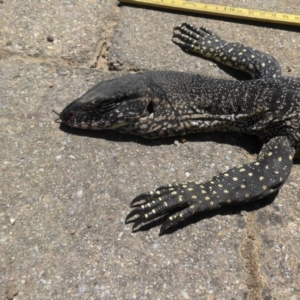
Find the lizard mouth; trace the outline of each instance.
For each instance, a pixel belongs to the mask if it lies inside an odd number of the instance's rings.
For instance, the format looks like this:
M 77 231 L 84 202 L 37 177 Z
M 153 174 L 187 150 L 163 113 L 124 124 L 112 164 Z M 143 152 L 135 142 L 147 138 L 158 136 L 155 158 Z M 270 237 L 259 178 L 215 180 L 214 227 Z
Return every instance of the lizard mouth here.
M 140 103 L 138 111 L 132 112 L 128 112 L 116 109 L 102 111 L 104 110 L 101 106 L 100 109 L 95 108 L 92 106 L 81 107 L 77 105 L 77 101 L 73 101 L 75 102 L 68 105 L 61 113 L 53 112 L 58 115 L 58 119 L 56 121 L 64 124 L 72 128 L 86 129 L 93 130 L 103 130 L 108 129 L 113 130 L 117 130 L 121 128 L 137 122 L 138 120 L 151 114 L 153 114 L 153 104 L 151 103 L 144 107 L 144 104 Z
M 87 103 L 81 103 L 81 98 L 74 101 L 64 108 L 61 113 L 54 112 L 58 115 L 58 121 L 70 127 L 75 128 L 97 130 L 103 130 L 107 129 L 116 130 L 120 129 L 122 130 L 127 126 L 131 128 L 134 127 L 137 122 L 145 117 L 153 114 L 155 110 L 154 104 L 149 97 L 137 97 L 134 96 L 130 97 L 124 97 L 121 99 L 108 100 L 99 102 L 91 101 Z
M 94 120 L 85 121 L 83 120 L 80 121 L 78 117 L 76 116 L 76 112 L 72 111 L 67 113 L 61 112 L 63 113 L 59 113 L 54 110 L 51 111 L 57 115 L 58 115 L 58 117 L 55 121 L 55 122 L 60 123 L 62 123 L 72 128 L 88 129 L 97 130 L 104 128 L 110 127 L 111 123 L 107 121 L 101 120 L 98 121 Z

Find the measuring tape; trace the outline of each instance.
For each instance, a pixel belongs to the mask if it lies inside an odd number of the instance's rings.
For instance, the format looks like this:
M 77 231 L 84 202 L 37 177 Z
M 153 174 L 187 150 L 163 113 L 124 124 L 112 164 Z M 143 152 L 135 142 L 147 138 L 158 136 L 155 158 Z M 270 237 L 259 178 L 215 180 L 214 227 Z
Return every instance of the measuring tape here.
M 151 6 L 170 9 L 193 12 L 196 13 L 208 14 L 226 17 L 243 19 L 247 19 L 256 21 L 277 23 L 298 26 L 300 26 L 300 15 L 287 14 L 283 13 L 265 11 L 234 7 L 217 5 L 218 4 L 208 4 L 195 2 L 188 0 L 119 0 L 120 2 L 124 2 L 132 4 Z

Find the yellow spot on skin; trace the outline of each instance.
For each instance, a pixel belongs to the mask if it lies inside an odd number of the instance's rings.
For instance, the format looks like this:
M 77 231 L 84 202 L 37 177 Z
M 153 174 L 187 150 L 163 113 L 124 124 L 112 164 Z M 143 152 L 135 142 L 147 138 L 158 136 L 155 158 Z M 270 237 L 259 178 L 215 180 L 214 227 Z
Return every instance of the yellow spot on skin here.
M 172 221 L 173 219 L 172 215 L 171 217 L 170 215 L 169 220 Z
M 206 194 L 206 191 L 204 190 L 201 191 L 202 194 Z
M 253 175 L 253 173 L 248 173 L 248 174 L 251 178 Z
M 164 202 L 164 206 L 167 207 L 168 207 L 168 203 L 166 202 Z
M 272 156 L 273 154 L 274 153 L 270 152 L 269 151 L 268 156 Z
M 175 195 L 178 193 L 175 191 L 174 191 L 170 194 Z
M 241 172 L 247 171 L 243 168 L 238 171 Z
M 231 203 L 231 200 L 229 199 L 225 202 L 230 203 Z
M 154 209 L 152 209 L 152 213 L 155 214 L 156 212 L 156 210 Z
M 148 218 L 148 214 L 146 214 L 144 215 L 146 219 Z
M 245 185 L 241 185 L 242 190 L 243 189 L 247 187 Z
M 233 181 L 238 181 L 238 178 L 237 177 L 233 177 Z
M 230 192 L 228 190 L 224 190 L 224 193 L 227 194 Z
M 192 199 L 197 199 L 197 197 L 198 196 L 194 195 L 193 194 Z
M 263 190 L 267 190 L 267 186 L 264 185 L 263 188 Z
M 256 165 L 256 166 L 261 164 L 259 162 L 255 162 L 254 165 Z
M 213 206 L 214 206 L 214 202 L 210 202 L 210 205 Z
M 214 195 L 218 193 L 215 191 L 212 192 L 213 196 Z
M 219 184 L 218 187 L 223 187 L 223 185 Z
M 193 191 L 193 188 L 188 188 L 188 191 Z
M 278 160 L 279 161 L 281 162 L 282 161 L 282 157 L 279 157 Z
M 230 175 L 228 173 L 224 173 L 224 176 L 227 177 Z
M 279 171 L 274 171 L 275 174 L 279 174 Z
M 249 196 L 249 194 L 245 194 L 245 197 L 248 198 Z
M 265 177 L 261 176 L 259 178 L 260 181 L 264 180 L 264 178 Z
M 293 156 L 290 155 L 289 158 L 291 160 L 293 160 Z
M 181 196 L 179 196 L 178 201 L 181 202 L 183 201 L 183 197 Z

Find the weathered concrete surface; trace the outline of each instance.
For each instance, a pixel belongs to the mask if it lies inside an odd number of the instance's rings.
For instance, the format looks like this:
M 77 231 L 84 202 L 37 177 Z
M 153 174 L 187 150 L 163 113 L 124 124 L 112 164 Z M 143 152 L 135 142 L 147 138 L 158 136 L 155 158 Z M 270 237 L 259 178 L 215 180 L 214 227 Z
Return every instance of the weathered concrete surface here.
M 0 262 L 0 298 L 31 299 L 294 299 L 300 298 L 299 268 L 300 264 L 300 210 L 299 205 L 300 167 L 296 164 L 288 181 L 272 204 L 258 208 L 254 206 L 228 209 L 198 217 L 184 227 L 170 234 L 158 237 L 159 225 L 132 235 L 130 226 L 124 224 L 130 201 L 135 195 L 173 181 L 204 180 L 235 165 L 255 159 L 254 139 L 238 135 L 198 135 L 186 137 L 187 143 L 173 143 L 182 138 L 153 141 L 108 132 L 100 133 L 74 132 L 70 134 L 53 122 L 56 117 L 50 110 L 59 110 L 98 81 L 138 70 L 167 69 L 198 72 L 219 77 L 230 77 L 211 62 L 184 53 L 171 43 L 172 28 L 185 21 L 207 26 L 229 40 L 238 40 L 276 55 L 287 75 L 300 76 L 299 33 L 288 27 L 265 26 L 177 14 L 163 11 L 127 6 L 118 7 L 116 1 L 28 1 L 25 6 L 16 1 L 4 1 L 0 5 L 0 61 L 1 137 Z M 278 10 L 294 13 L 300 2 L 296 1 L 282 8 L 280 1 L 265 2 L 263 9 Z M 262 8 L 258 3 L 251 1 L 252 8 Z M 50 34 L 55 40 L 51 43 L 46 40 Z M 231 1 L 230 5 L 242 5 L 237 2 Z
M 58 63 L 67 63 L 72 65 L 93 66 L 104 42 L 108 32 L 108 28 L 114 25 L 118 16 L 115 12 L 116 10 L 116 1 L 99 1 L 95 0 L 81 1 L 59 1 L 45 0 L 39 1 L 29 0 L 22 4 L 17 0 L 3 1 L 0 14 L 1 20 L 1 38 L 0 45 L 2 50 L 14 55 L 19 54 L 26 58 L 30 57 L 44 59 L 42 60 L 52 59 Z M 52 37 L 53 43 L 47 40 Z

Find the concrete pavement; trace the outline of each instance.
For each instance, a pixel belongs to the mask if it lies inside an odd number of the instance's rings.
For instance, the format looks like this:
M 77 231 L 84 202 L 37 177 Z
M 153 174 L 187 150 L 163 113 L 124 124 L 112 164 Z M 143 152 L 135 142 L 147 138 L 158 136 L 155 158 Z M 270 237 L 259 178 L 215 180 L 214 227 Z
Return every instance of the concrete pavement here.
M 0 299 L 238 299 L 300 299 L 300 208 L 299 204 L 300 184 L 300 166 L 295 164 L 288 181 L 273 202 L 228 209 L 202 215 L 170 234 L 158 237 L 159 225 L 131 234 L 131 226 L 124 224 L 130 202 L 136 195 L 167 183 L 191 180 L 205 180 L 233 166 L 255 159 L 257 148 L 254 139 L 240 135 L 211 134 L 188 136 L 183 144 L 180 137 L 164 140 L 148 141 L 135 137 L 108 132 L 91 133 L 61 129 L 52 110 L 60 111 L 70 102 L 99 81 L 131 72 L 154 70 L 190 71 L 221 78 L 230 78 L 230 75 L 210 61 L 186 54 L 171 42 L 172 28 L 186 21 L 212 29 L 227 40 L 242 42 L 272 54 L 280 61 L 284 75 L 300 76 L 300 47 L 299 28 L 229 20 L 118 4 L 117 0 L 61 1 L 33 1 L 2 0 L 0 4 L 0 79 L 1 127 L 0 262 Z M 294 13 L 299 13 L 300 1 L 253 1 L 247 4 L 232 0 L 220 4 Z

